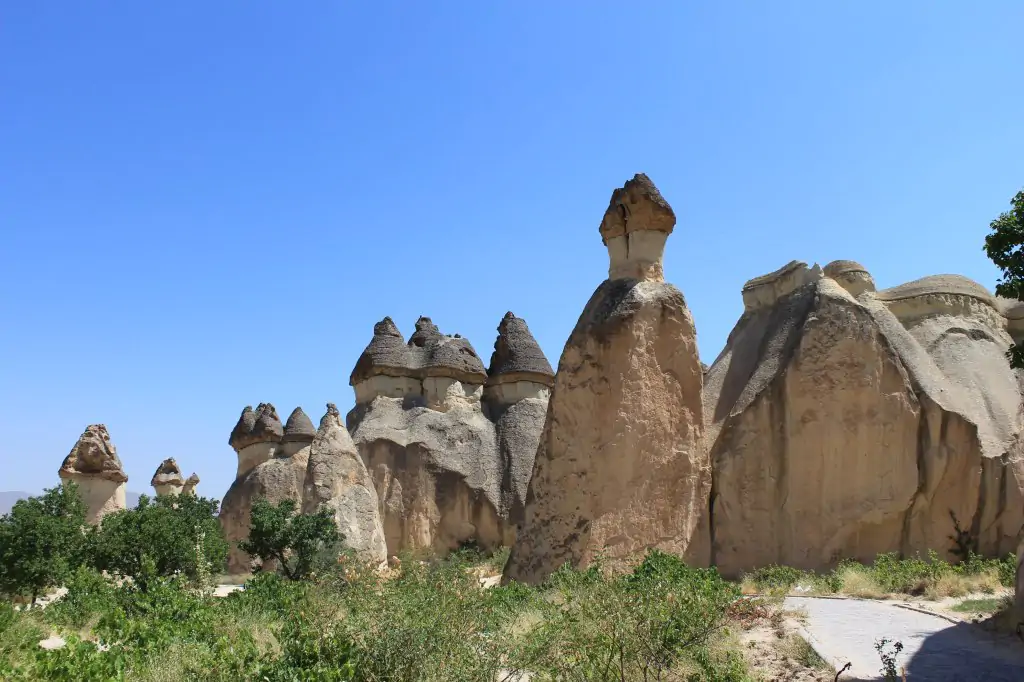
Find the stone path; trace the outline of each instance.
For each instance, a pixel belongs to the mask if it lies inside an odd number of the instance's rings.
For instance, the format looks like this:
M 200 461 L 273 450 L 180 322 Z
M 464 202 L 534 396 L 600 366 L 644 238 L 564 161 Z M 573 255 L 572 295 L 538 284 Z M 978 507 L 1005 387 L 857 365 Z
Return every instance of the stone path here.
M 1024 643 L 1011 637 L 999 638 L 972 624 L 951 622 L 939 617 L 902 608 L 886 602 L 844 599 L 827 599 L 808 597 L 788 597 L 785 602 L 785 609 L 806 612 L 802 633 L 816 650 L 838 670 L 848 661 L 853 666 L 839 678 L 843 681 L 881 679 L 881 661 L 874 646 L 876 640 L 883 638 L 902 642 L 904 649 L 897 659 L 897 668 L 905 667 L 908 682 L 1024 682 Z

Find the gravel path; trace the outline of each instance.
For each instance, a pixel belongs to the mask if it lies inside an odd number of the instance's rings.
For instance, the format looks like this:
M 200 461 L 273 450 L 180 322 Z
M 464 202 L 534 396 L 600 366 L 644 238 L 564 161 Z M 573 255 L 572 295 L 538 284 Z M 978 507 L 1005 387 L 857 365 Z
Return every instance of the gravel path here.
M 910 610 L 879 601 L 790 597 L 785 600 L 785 608 L 806 613 L 803 633 L 818 652 L 839 670 L 848 661 L 853 667 L 840 677 L 841 681 L 881 679 L 881 661 L 874 647 L 875 641 L 883 637 L 903 643 L 904 649 L 897 659 L 897 668 L 906 667 L 908 681 L 934 682 L 1024 682 L 1024 644 L 1012 638 L 998 638 L 971 624 L 950 622 L 942 618 Z

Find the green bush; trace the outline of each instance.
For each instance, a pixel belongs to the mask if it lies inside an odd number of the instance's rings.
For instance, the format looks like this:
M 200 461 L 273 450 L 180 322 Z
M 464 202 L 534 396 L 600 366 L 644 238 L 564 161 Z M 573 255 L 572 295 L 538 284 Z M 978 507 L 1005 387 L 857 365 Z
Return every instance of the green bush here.
M 806 574 L 802 571 L 788 566 L 771 565 L 754 570 L 744 577 L 754 583 L 758 590 L 770 592 L 779 591 L 787 591 L 794 587 Z
M 274 562 L 278 570 L 288 579 L 298 580 L 310 577 L 314 572 L 332 567 L 341 550 L 342 535 L 338 532 L 332 511 L 325 507 L 312 514 L 297 513 L 297 503 L 293 500 L 284 500 L 275 505 L 262 498 L 253 505 L 250 515 L 250 533 L 248 538 L 239 543 L 239 549 L 264 562 Z
M 0 517 L 0 595 L 30 597 L 32 604 L 48 590 L 60 584 L 84 559 L 85 544 L 81 529 L 85 522 L 85 508 L 74 482 L 46 490 L 43 495 L 17 501 L 9 513 Z
M 117 605 L 116 589 L 104 576 L 90 567 L 80 566 L 71 576 L 65 584 L 68 591 L 63 598 L 57 601 L 46 609 L 45 617 L 48 622 L 78 628 L 85 626 L 91 620 Z
M 99 570 L 131 578 L 144 590 L 152 578 L 182 575 L 192 582 L 199 581 L 213 571 L 222 571 L 226 563 L 228 548 L 216 516 L 218 501 L 188 495 L 159 497 L 154 501 L 142 495 L 136 508 L 121 511 L 105 516 L 100 527 L 93 529 L 90 539 L 93 566 Z

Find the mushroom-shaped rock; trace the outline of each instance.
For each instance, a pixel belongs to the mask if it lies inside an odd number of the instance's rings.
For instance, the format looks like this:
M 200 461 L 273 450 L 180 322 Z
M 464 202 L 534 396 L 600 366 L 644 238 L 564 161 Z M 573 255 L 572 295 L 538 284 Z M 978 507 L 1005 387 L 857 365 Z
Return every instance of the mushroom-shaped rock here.
M 636 175 L 621 188 L 614 191 L 600 225 L 600 233 L 609 253 L 609 279 L 626 278 L 663 281 L 662 260 L 665 242 L 674 227 L 676 219 L 671 207 L 648 177 L 642 173 Z
M 350 377 L 350 383 L 355 391 L 357 404 L 371 403 L 376 397 L 406 398 L 440 409 L 446 409 L 451 399 L 479 400 L 486 374 L 482 363 L 469 341 L 463 337 L 443 335 L 428 317 L 420 317 L 416 323 L 416 329 L 408 344 L 403 343 L 401 335 L 389 317 L 375 325 L 373 338 L 360 357 Z
M 168 495 L 176 496 L 180 494 L 185 484 L 181 471 L 174 458 L 166 458 L 157 468 L 151 480 L 151 484 L 155 490 L 157 496 Z
M 742 294 L 745 312 L 749 313 L 764 308 L 774 305 L 776 301 L 787 296 L 797 289 L 813 281 L 820 279 L 824 275 L 817 265 L 809 268 L 803 261 L 794 260 L 775 271 L 752 279 L 746 282 L 742 289 Z
M 276 454 L 280 456 L 291 457 L 304 448 L 309 447 L 315 437 L 316 431 L 311 421 L 301 408 L 297 407 L 290 415 L 285 426 L 281 443 Z
M 874 292 L 876 288 L 873 278 L 865 267 L 859 263 L 849 260 L 837 260 L 831 262 L 824 267 L 823 274 L 837 282 L 852 295 L 856 297 L 866 291 Z
M 245 572 L 249 570 L 250 558 L 236 546 L 238 541 L 248 536 L 252 503 L 263 497 L 273 504 L 289 498 L 301 504 L 303 484 L 310 443 L 296 440 L 283 443 L 284 430 L 273 404 L 261 403 L 250 418 L 244 410 L 239 423 L 245 427 L 252 424 L 248 433 L 235 434 L 241 430 L 237 425 L 230 441 L 237 451 L 239 463 L 236 478 L 222 500 L 219 518 L 226 538 L 230 544 L 228 567 L 231 572 Z
M 194 471 L 185 481 L 182 489 L 181 494 L 185 495 L 194 494 L 195 487 L 199 484 L 200 480 L 199 476 Z
M 304 482 L 303 512 L 312 513 L 325 506 L 331 509 L 347 547 L 351 548 L 364 561 L 376 564 L 386 559 L 387 551 L 379 510 L 379 501 L 371 478 L 334 404 L 328 402 L 326 415 L 322 418 L 310 451 Z
M 229 438 L 229 443 L 238 455 L 238 465 L 236 478 L 260 463 L 274 456 L 284 435 L 284 430 L 274 406 L 269 403 L 261 403 L 254 412 L 249 405 L 243 411 Z
M 92 524 L 98 524 L 105 514 L 126 508 L 125 485 L 128 479 L 105 425 L 98 424 L 87 427 L 63 462 L 58 473 L 62 481 L 74 481 L 86 506 L 86 520 Z
M 515 402 L 520 397 L 532 396 L 551 387 L 554 382 L 554 373 L 547 359 L 522 318 L 518 318 L 511 312 L 507 312 L 498 326 L 498 336 L 495 343 L 488 370 L 488 390 L 498 401 L 506 403 Z M 518 384 L 527 384 L 520 388 Z
M 665 238 L 675 225 L 673 212 L 646 176 L 638 175 L 613 195 L 600 230 L 613 260 L 608 279 L 597 288 L 581 315 L 561 355 L 525 505 L 525 514 L 503 577 L 531 584 L 541 582 L 565 562 L 583 568 L 601 551 L 613 562 L 625 562 L 653 547 L 678 555 L 695 565 L 708 565 L 707 501 L 710 490 L 710 472 L 703 440 L 702 375 L 693 320 L 680 291 L 662 280 L 661 255 Z

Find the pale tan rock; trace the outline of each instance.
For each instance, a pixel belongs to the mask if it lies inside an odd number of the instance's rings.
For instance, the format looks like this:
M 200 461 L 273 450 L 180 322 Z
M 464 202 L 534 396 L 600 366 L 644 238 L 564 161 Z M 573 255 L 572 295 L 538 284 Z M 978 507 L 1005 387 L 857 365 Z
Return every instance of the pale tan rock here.
M 348 429 L 373 480 L 389 554 L 408 550 L 444 553 L 470 541 L 488 549 L 513 544 L 516 523 L 521 519 L 526 489 L 543 424 L 553 371 L 523 320 L 508 312 L 501 322 L 489 373 L 466 338 L 444 335 L 429 318 L 420 317 L 408 344 L 389 317 L 376 324 L 371 342 L 361 356 L 349 379 L 356 395 L 356 405 L 347 416 Z
M 237 546 L 238 541 L 248 537 L 251 509 L 256 500 L 265 499 L 274 504 L 289 498 L 302 505 L 305 476 L 311 443 L 303 438 L 286 438 L 285 430 L 273 405 L 265 402 L 250 415 L 251 409 L 246 407 L 229 441 L 235 449 L 239 460 L 238 475 L 222 499 L 219 518 L 225 537 L 229 543 L 228 570 L 231 574 L 248 572 L 251 567 L 251 558 Z
M 195 495 L 195 487 L 199 484 L 200 480 L 199 476 L 194 471 L 185 481 L 180 494 L 187 495 Z
M 181 494 L 185 484 L 185 480 L 182 476 L 181 471 L 174 458 L 169 458 L 160 463 L 151 480 L 151 484 L 155 491 L 157 496 L 176 496 Z
M 812 270 L 794 262 L 756 283 L 779 282 L 781 272 L 797 287 L 782 287 L 779 297 L 762 296 L 745 310 L 721 355 L 705 375 L 704 402 L 715 479 L 712 506 L 713 561 L 728 576 L 773 563 L 820 571 L 842 558 L 869 560 L 881 552 L 922 553 L 932 549 L 951 558 L 952 512 L 986 555 L 1012 552 L 1024 517 L 1020 384 L 1004 357 L 1010 342 L 1005 319 L 984 287 L 958 276 L 936 276 L 878 292 L 866 268 L 849 260 L 827 264 L 821 277 L 808 277 Z
M 599 286 L 585 308 L 561 355 L 526 502 L 525 517 L 505 570 L 504 579 L 537 584 L 566 562 L 585 568 L 599 551 L 614 562 L 629 560 L 654 547 L 683 557 L 695 565 L 708 565 L 707 510 L 710 474 L 703 437 L 702 376 L 693 321 L 680 291 L 662 281 L 661 254 L 645 250 L 638 262 L 610 249 L 611 277 Z M 639 176 L 614 194 L 600 231 L 606 242 L 646 231 L 667 235 L 675 221 L 670 208 L 646 177 Z
M 125 485 L 128 479 L 105 425 L 97 424 L 88 426 L 63 462 L 58 473 L 62 481 L 74 481 L 86 507 L 86 521 L 94 525 L 100 523 L 104 515 L 126 508 Z
M 329 403 L 311 446 L 304 483 L 303 513 L 313 513 L 325 506 L 333 511 L 339 531 L 343 534 L 346 547 L 351 548 L 361 560 L 377 564 L 387 559 L 387 549 L 378 506 L 379 500 L 371 478 L 334 404 Z

